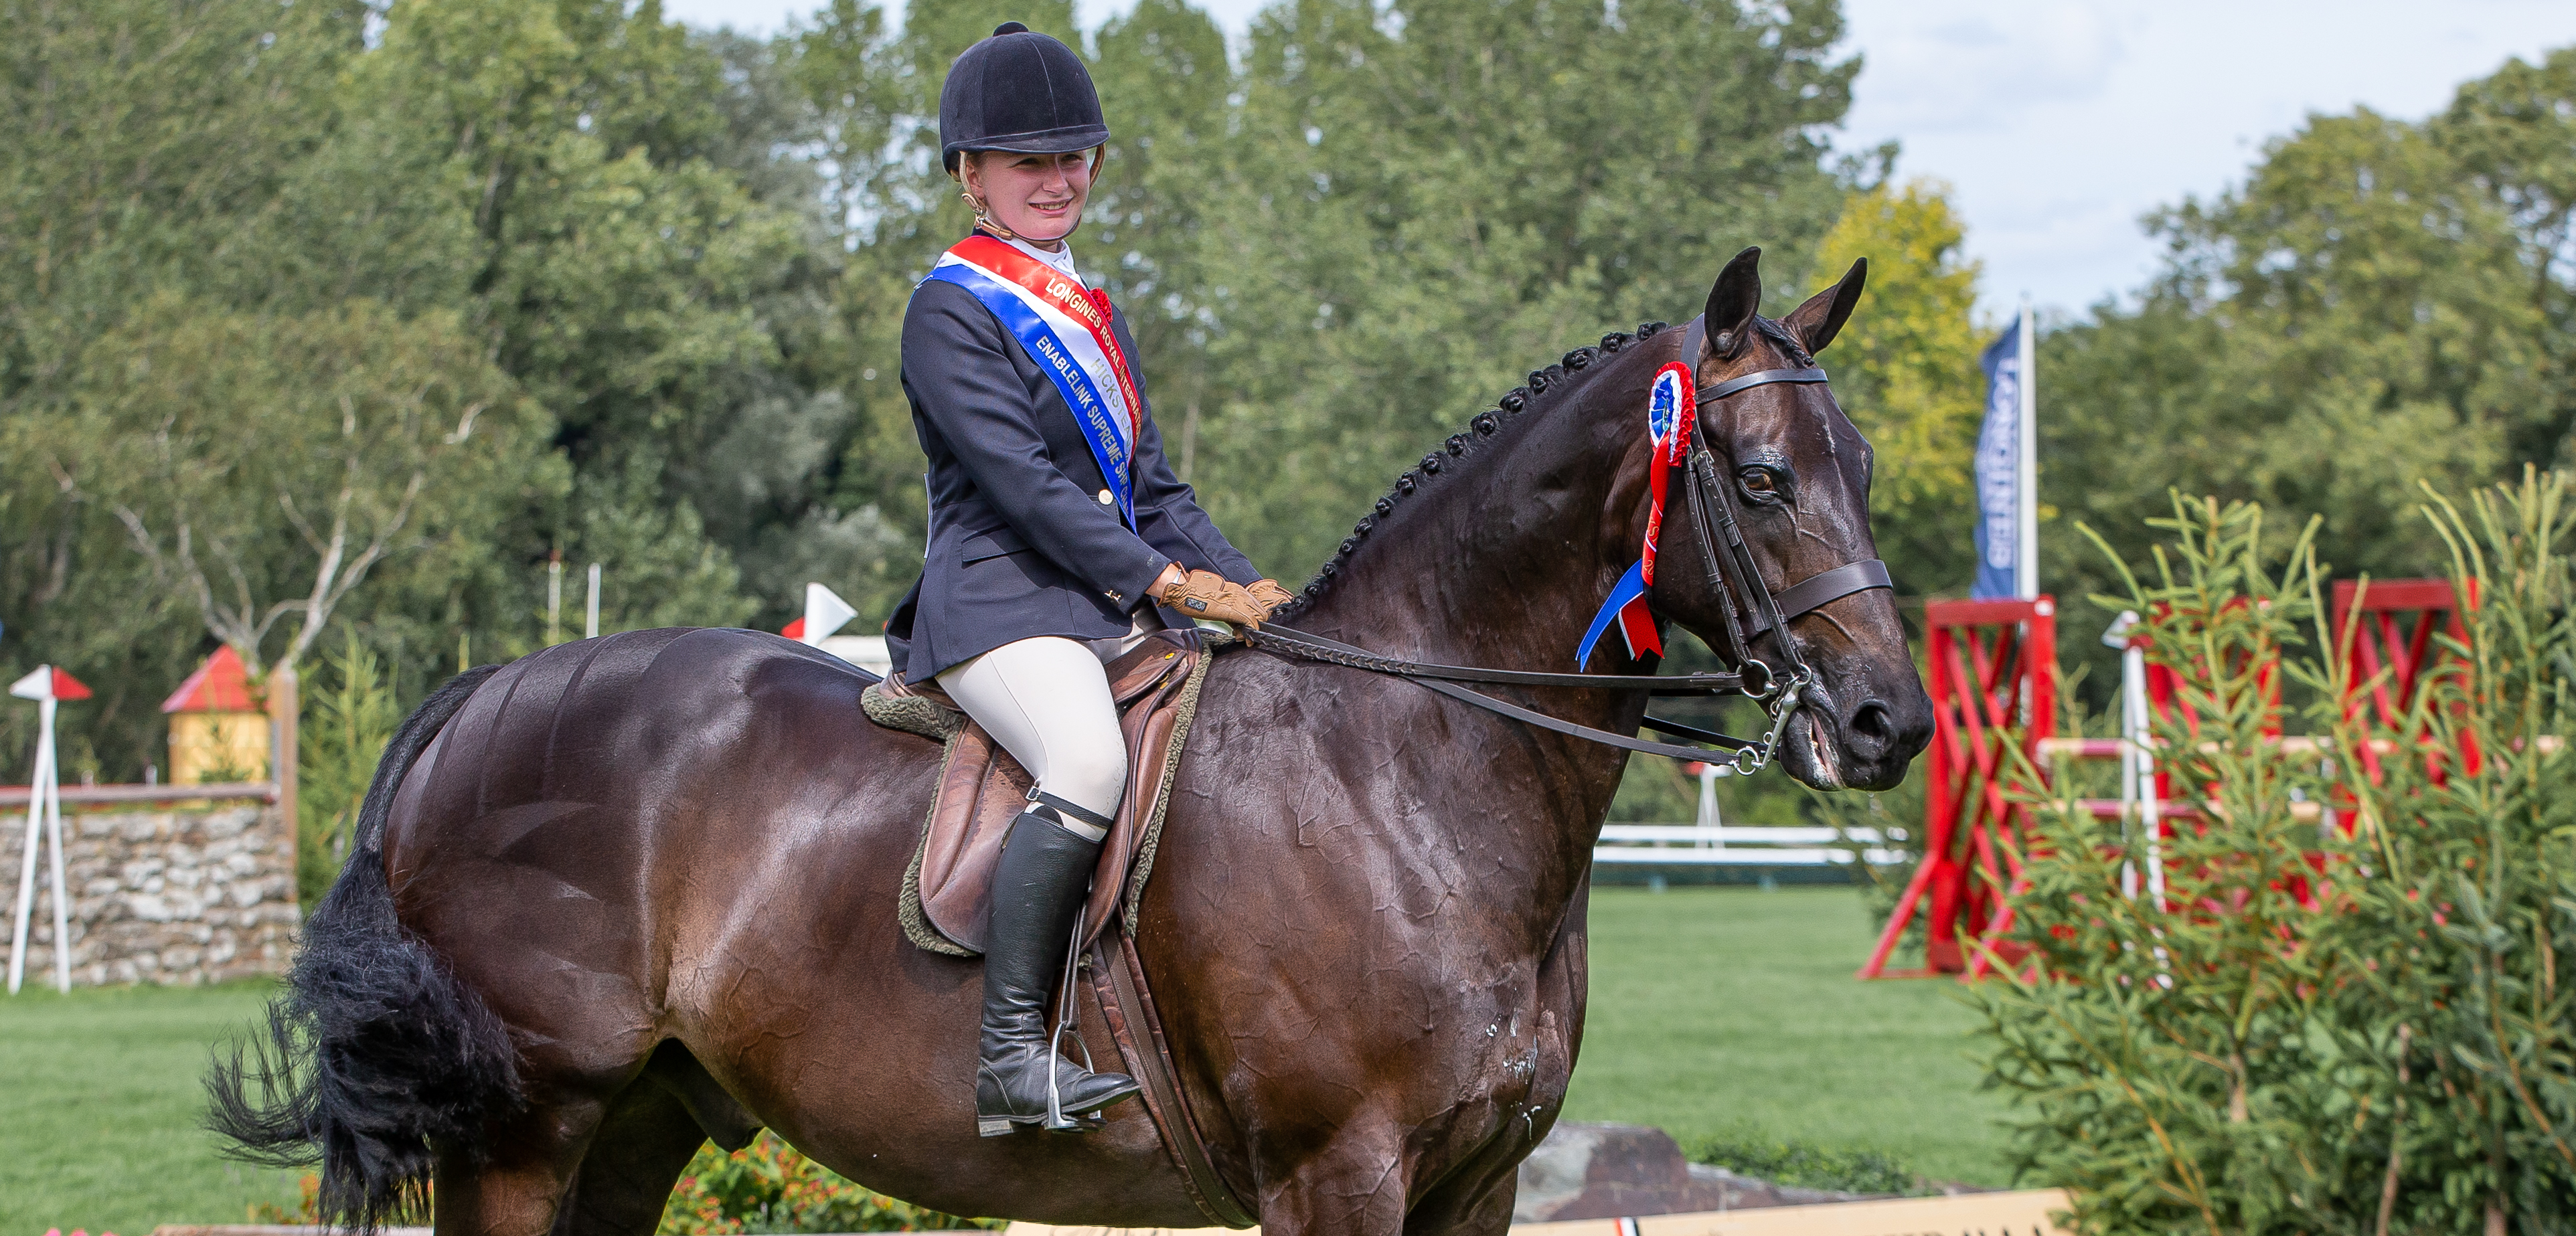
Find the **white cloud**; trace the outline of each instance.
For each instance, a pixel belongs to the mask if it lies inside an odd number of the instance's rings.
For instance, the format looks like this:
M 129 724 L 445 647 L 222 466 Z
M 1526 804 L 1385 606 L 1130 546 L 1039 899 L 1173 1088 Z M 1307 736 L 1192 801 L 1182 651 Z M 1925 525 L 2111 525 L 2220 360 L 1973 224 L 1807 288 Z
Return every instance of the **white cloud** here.
M 2244 0 L 2080 0 L 2050 4 L 2028 0 L 1846 0 L 1848 47 L 1866 58 L 1843 143 L 1862 148 L 1893 137 L 1905 146 L 1898 172 L 1934 175 L 1952 183 L 1968 223 L 1970 251 L 1986 261 L 1988 311 L 2003 312 L 2026 289 L 2042 304 L 2075 309 L 2140 286 L 2154 271 L 2158 249 L 2136 221 L 2155 207 L 2217 194 L 2242 177 L 2266 140 L 2291 133 L 2309 115 L 2367 105 L 2394 116 L 2421 116 L 2446 105 L 2459 82 L 2493 71 L 2510 54 L 2532 55 L 2576 41 L 2576 6 L 2561 0 L 2456 0 L 2435 10 L 2409 0 L 2248 3 Z
M 2127 51 L 2116 25 L 2102 13 L 2064 4 L 1985 6 L 1968 13 L 1951 12 L 1948 6 L 1909 4 L 1890 14 L 1859 49 L 1865 58 L 1870 106 L 1903 118 L 1908 133 L 1995 130 L 2017 107 L 2082 101 L 2097 96 Z

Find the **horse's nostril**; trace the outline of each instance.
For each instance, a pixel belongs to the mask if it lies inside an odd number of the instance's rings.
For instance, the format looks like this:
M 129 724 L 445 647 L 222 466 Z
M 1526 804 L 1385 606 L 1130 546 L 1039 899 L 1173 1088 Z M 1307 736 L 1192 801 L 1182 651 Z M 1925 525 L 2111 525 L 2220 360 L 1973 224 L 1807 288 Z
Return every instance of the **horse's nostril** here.
M 1894 727 L 1890 711 L 1883 702 L 1873 700 L 1862 703 L 1852 714 L 1848 722 L 1849 731 L 1854 737 L 1866 740 L 1867 744 L 1879 751 L 1884 751 L 1893 745 Z

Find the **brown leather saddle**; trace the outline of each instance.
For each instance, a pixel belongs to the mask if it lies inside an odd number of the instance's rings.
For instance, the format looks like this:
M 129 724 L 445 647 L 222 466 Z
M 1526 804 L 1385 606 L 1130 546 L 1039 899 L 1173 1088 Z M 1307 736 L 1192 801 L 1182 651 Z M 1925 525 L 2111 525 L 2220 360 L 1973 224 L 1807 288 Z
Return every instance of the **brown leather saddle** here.
M 1008 829 L 1025 807 L 1032 778 L 1015 758 L 932 684 L 908 684 L 898 675 L 865 689 L 861 701 L 871 721 L 945 742 L 941 774 L 916 853 L 903 885 L 900 913 L 908 939 L 925 950 L 959 956 L 980 956 L 989 924 L 991 881 Z M 1102 851 L 1082 921 L 1081 940 L 1087 946 L 1124 908 L 1131 931 L 1136 906 L 1151 869 L 1170 790 L 1199 697 L 1210 650 L 1196 629 L 1155 631 L 1105 668 L 1119 710 L 1129 763 L 1128 787 Z

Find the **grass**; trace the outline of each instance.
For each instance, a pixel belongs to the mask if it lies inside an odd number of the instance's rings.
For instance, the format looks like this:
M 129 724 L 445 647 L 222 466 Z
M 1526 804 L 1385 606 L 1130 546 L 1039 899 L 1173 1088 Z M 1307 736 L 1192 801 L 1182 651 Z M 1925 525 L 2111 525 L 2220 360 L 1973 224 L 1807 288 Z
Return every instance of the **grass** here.
M 1938 1178 L 2003 1185 L 2000 1100 L 1977 1092 L 1967 1010 L 1943 981 L 1861 983 L 1850 978 L 1870 943 L 1858 899 L 1850 889 L 1596 890 L 1591 913 L 1591 1003 L 1583 1051 L 1567 1106 L 1568 1118 L 1660 1124 L 1685 1142 L 1716 1135 L 1885 1151 Z M 39 1236 L 50 1227 L 145 1236 L 159 1223 L 244 1221 L 254 1203 L 294 1208 L 297 1173 L 228 1164 L 198 1124 L 204 1104 L 198 1081 L 209 1045 L 254 1023 L 269 987 L 79 989 L 67 997 L 31 985 L 22 996 L 0 999 L 0 1236 Z
M 1567 1118 L 1661 1125 L 1686 1144 L 1701 1136 L 1763 1137 L 1888 1152 L 1936 1179 L 2004 1186 L 2003 1099 L 1976 1089 L 1982 1072 L 1972 1055 L 1974 1018 L 1950 980 L 1855 981 L 1872 941 L 1859 899 L 1851 889 L 1676 889 L 1660 893 L 1634 889 L 1596 889 L 1590 910 L 1590 998 L 1584 1042 L 1565 1111 Z
M 67 997 L 30 979 L 23 993 L 0 999 L 0 1236 L 40 1236 L 51 1227 L 144 1236 L 162 1222 L 244 1223 L 253 1203 L 274 1203 L 292 1210 L 297 1200 L 296 1173 L 229 1163 L 218 1156 L 215 1139 L 198 1127 L 204 1106 L 199 1080 L 212 1042 L 252 1025 L 271 990 L 267 984 L 237 984 L 205 988 L 77 988 Z

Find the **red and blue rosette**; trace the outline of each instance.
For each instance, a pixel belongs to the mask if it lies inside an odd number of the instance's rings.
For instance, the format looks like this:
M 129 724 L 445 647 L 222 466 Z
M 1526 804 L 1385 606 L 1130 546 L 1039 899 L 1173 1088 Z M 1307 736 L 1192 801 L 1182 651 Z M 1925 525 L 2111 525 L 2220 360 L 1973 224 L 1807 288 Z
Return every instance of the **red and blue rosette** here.
M 1690 365 L 1671 361 L 1657 370 L 1650 389 L 1648 425 L 1652 450 L 1649 467 L 1650 504 L 1640 559 L 1621 576 L 1590 625 L 1577 650 L 1577 669 L 1586 668 L 1597 642 L 1616 624 L 1633 659 L 1662 654 L 1661 636 L 1647 597 L 1652 584 L 1670 472 L 1684 464 L 1695 420 L 1695 373 Z

